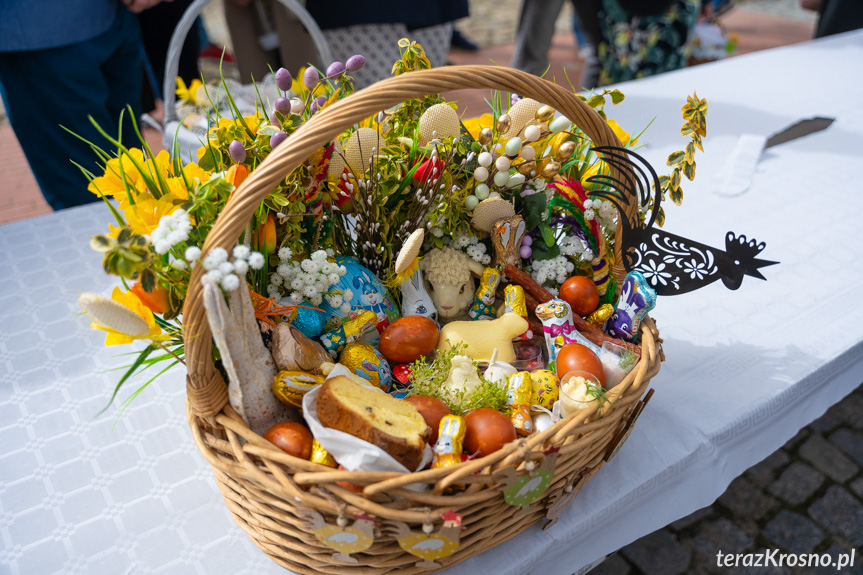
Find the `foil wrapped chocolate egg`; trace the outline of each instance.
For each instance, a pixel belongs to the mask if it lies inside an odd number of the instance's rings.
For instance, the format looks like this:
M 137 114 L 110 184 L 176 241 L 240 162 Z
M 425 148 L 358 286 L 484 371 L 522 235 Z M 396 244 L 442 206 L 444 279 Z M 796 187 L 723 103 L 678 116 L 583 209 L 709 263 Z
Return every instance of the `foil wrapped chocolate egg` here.
M 277 373 L 274 379 L 273 386 L 273 391 L 275 395 L 281 402 L 296 407 L 301 408 L 304 395 L 324 382 L 325 378 L 321 375 L 315 375 L 301 371 L 294 371 L 284 370 Z
M 370 270 L 359 264 L 356 258 L 337 256 L 334 263 L 345 267 L 346 272 L 335 285 L 330 288 L 331 293 L 342 295 L 344 302 L 350 310 L 332 306 L 326 298 L 318 307 L 323 311 L 327 320 L 326 332 L 330 331 L 355 318 L 365 310 L 375 311 L 377 318 L 376 328 L 362 336 L 361 341 L 373 345 L 377 344 L 381 332 L 391 323 L 400 317 L 399 309 L 390 293 L 380 280 Z
M 337 464 L 331 454 L 321 446 L 317 439 L 313 439 L 312 446 L 312 451 L 310 461 L 335 468 Z
M 368 380 L 374 385 L 387 392 L 392 378 L 390 365 L 377 349 L 368 344 L 360 343 L 351 343 L 344 348 L 338 361 L 356 375 Z
M 302 307 L 298 307 L 291 317 L 291 324 L 295 326 L 305 336 L 311 338 L 315 338 L 323 332 L 326 321 L 326 315 L 322 312 L 316 309 L 311 309 L 315 306 L 303 301 Z
M 531 379 L 532 391 L 531 404 L 539 405 L 547 409 L 551 409 L 553 405 L 557 400 L 559 396 L 559 379 L 555 373 L 549 370 L 539 370 L 531 372 Z

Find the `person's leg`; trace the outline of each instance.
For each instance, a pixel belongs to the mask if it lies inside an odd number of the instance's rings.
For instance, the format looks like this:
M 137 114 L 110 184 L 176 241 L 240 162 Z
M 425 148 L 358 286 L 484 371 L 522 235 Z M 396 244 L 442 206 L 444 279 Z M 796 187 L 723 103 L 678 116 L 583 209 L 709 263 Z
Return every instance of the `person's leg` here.
M 3 85 L 7 114 L 35 177 L 48 203 L 56 210 L 96 201 L 97 197 L 87 190 L 87 180 L 73 162 L 97 174 L 102 172 L 90 147 L 66 131 L 61 126 L 109 150 L 111 146 L 90 123 L 88 116 L 92 116 L 109 134 L 117 134 L 119 113 L 108 113 L 109 101 L 115 110 L 128 103 L 139 109 L 141 72 L 137 49 L 137 25 L 132 17 L 131 30 L 127 10 L 118 10 L 117 20 L 109 31 L 95 39 L 59 48 L 27 52 L 4 53 L 0 59 L 0 81 Z M 115 55 L 125 59 L 121 66 L 126 72 L 122 77 L 116 76 L 110 81 L 129 83 L 127 99 L 112 93 L 102 69 Z M 124 134 L 133 132 L 128 121 L 124 127 Z M 135 45 L 122 48 L 126 43 Z
M 513 67 L 538 75 L 544 74 L 548 66 L 547 54 L 550 48 L 554 31 L 555 21 L 562 7 L 564 0 L 521 0 L 520 14 L 515 47 L 512 63 Z
M 129 70 L 131 66 L 138 70 L 141 66 L 141 35 L 137 19 L 124 14 L 121 31 L 122 39 L 113 50 L 114 42 L 107 42 L 105 46 L 109 51 L 110 56 L 105 59 L 101 68 L 109 94 L 106 103 L 107 116 L 113 119 L 113 128 L 116 132 L 121 112 L 124 114 L 123 143 L 126 147 L 142 147 L 129 121 L 133 118 L 137 122 L 142 113 L 141 103 L 138 98 L 141 92 L 141 74 L 132 75 Z M 131 112 L 127 109 L 128 105 L 132 108 Z M 109 134 L 116 135 L 109 130 Z
M 253 75 L 257 81 L 269 73 L 270 66 L 277 69 L 277 59 L 275 51 L 264 51 L 259 44 L 260 27 L 256 21 L 258 17 L 253 4 L 241 6 L 234 0 L 224 0 L 223 5 L 226 20 L 233 47 L 235 60 L 243 83 L 251 83 Z M 290 70 L 293 74 L 297 70 Z
M 279 37 L 280 64 L 294 74 L 302 67 L 307 66 L 311 63 L 324 71 L 331 62 L 321 62 L 314 47 L 311 37 L 304 27 L 301 21 L 284 6 L 275 2 L 272 10 L 275 27 Z

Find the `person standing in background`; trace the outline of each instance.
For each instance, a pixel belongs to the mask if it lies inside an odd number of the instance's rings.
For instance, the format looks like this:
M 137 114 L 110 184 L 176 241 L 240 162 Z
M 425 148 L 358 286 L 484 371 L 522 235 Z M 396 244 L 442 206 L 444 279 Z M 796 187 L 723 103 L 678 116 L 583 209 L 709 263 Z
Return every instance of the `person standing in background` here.
M 142 112 L 149 112 L 156 109 L 156 100 L 164 100 L 163 90 L 165 67 L 171 38 L 178 23 L 193 0 L 174 0 L 161 3 L 137 15 L 145 53 L 153 73 L 155 85 L 151 85 L 152 81 L 145 75 L 142 90 Z M 198 60 L 200 48 L 200 37 L 196 29 L 187 35 L 179 57 L 178 75 L 189 86 L 194 79 L 200 79 Z
M 284 67 L 295 73 L 302 66 L 306 66 L 310 62 L 320 67 L 330 64 L 319 62 L 311 37 L 297 17 L 277 0 L 266 1 L 260 0 L 223 0 L 224 13 L 233 47 L 235 60 L 243 83 L 250 84 L 253 79 L 258 83 L 273 70 Z M 300 4 L 305 4 L 304 0 L 300 0 Z
M 799 0 L 802 8 L 819 12 L 819 20 L 816 28 L 815 39 L 831 35 L 863 28 L 863 3 L 859 0 Z
M 101 200 L 87 189 L 88 182 L 75 163 L 93 172 L 98 172 L 97 159 L 89 145 L 67 132 L 65 128 L 107 149 L 112 147 L 90 123 L 89 115 L 109 134 L 117 134 L 122 110 L 131 105 L 136 118 L 140 113 L 141 82 L 140 33 L 135 14 L 156 4 L 161 0 L 79 0 L 72 2 L 61 0 L 1 0 L 0 5 L 0 90 L 10 122 L 44 196 L 54 211 Z M 123 142 L 131 146 L 136 141 L 127 110 L 123 127 Z
M 581 85 L 587 88 L 635 79 L 681 68 L 687 63 L 688 44 L 701 8 L 700 0 L 573 0 L 573 7 L 577 12 L 585 38 L 594 47 L 598 66 L 591 66 L 591 60 Z M 519 26 L 513 62 L 513 66 L 540 76 L 548 66 L 547 55 L 554 29 L 554 22 L 564 0 L 522 0 Z

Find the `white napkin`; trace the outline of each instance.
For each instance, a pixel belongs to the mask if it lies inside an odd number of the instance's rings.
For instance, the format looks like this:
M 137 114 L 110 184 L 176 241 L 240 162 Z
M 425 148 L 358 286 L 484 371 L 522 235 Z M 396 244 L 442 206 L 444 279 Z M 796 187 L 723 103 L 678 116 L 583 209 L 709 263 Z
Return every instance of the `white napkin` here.
M 742 194 L 748 190 L 756 167 L 760 159 L 767 140 L 764 136 L 752 134 L 742 134 L 739 139 L 735 148 L 727 159 L 722 171 L 722 175 L 716 182 L 714 193 L 724 196 L 736 196 Z

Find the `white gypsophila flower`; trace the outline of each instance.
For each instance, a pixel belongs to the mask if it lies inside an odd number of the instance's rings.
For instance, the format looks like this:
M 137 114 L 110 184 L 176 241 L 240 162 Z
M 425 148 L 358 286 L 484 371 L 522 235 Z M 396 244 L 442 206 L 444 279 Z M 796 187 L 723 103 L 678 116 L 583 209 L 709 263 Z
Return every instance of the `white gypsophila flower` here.
M 593 221 L 595 217 L 595 213 L 592 209 L 588 209 L 584 211 L 584 219 L 587 221 Z
M 223 275 L 221 271 L 217 269 L 209 270 L 206 277 L 210 278 L 214 283 L 218 283 L 223 279 Z
M 556 288 L 552 287 L 548 287 L 545 289 L 555 297 L 557 297 L 559 294 L 559 290 Z
M 251 252 L 248 259 L 248 264 L 252 269 L 257 270 L 262 269 L 266 261 L 262 253 L 256 252 Z
M 226 274 L 222 279 L 220 283 L 222 288 L 226 291 L 234 291 L 240 286 L 240 282 L 239 277 L 232 273 L 230 274 Z
M 444 233 L 444 231 L 440 228 L 435 226 L 430 229 L 430 233 L 434 236 L 439 238 L 443 237 Z
M 325 262 L 328 256 L 325 250 L 318 250 L 311 255 L 311 259 L 321 263 Z
M 491 256 L 485 254 L 484 253 L 479 260 L 480 263 L 484 265 L 488 265 L 491 261 Z
M 157 226 L 151 233 L 151 240 L 157 253 L 161 255 L 165 254 L 175 245 L 188 240 L 192 226 L 188 215 L 183 209 L 178 209 L 173 214 L 165 215 L 161 217 Z
M 234 247 L 232 253 L 235 259 L 240 260 L 246 260 L 249 256 L 251 252 L 250 248 L 245 245 L 241 244 Z
M 283 285 L 284 279 L 280 275 L 276 274 L 271 274 L 269 278 L 269 281 L 270 285 L 281 286 Z
M 239 259 L 233 262 L 235 272 L 240 276 L 245 276 L 248 270 L 248 264 L 246 260 Z
M 294 275 L 294 267 L 289 264 L 283 263 L 277 266 L 276 273 L 284 279 L 291 279 Z
M 284 262 L 290 260 L 293 256 L 292 250 L 288 247 L 283 247 L 278 250 L 278 256 L 280 260 Z
M 331 248 L 327 248 L 325 251 L 328 257 L 334 257 L 335 253 L 333 249 Z
M 216 247 L 210 251 L 203 261 L 203 265 L 205 269 L 210 270 L 216 269 L 222 263 L 227 261 L 228 255 L 226 250 L 220 247 Z
M 278 287 L 272 284 L 267 285 L 267 293 L 270 298 L 274 298 L 279 296 L 281 293 Z
M 337 273 L 338 266 L 331 262 L 325 262 L 321 267 L 321 272 L 328 276 L 331 274 Z
M 303 291 L 303 295 L 308 298 L 312 298 L 316 295 L 318 294 L 314 286 L 306 286 Z
M 300 272 L 297 276 L 303 284 L 311 285 L 315 282 L 315 278 L 312 274 L 304 272 Z
M 590 248 L 585 248 L 584 252 L 581 254 L 583 259 L 588 261 L 594 259 L 595 255 L 592 250 L 588 249 Z
M 351 311 L 351 306 L 349 303 L 345 303 L 339 308 L 341 313 L 345 315 L 349 314 Z
M 231 274 L 235 271 L 234 263 L 229 262 L 223 262 L 217 267 L 224 275 Z
M 345 266 L 344 265 L 340 265 L 338 268 L 338 272 L 337 272 L 340 276 L 344 276 L 347 272 L 347 270 Z
M 353 294 L 352 290 L 348 289 L 345 289 L 342 294 L 345 301 L 350 302 L 353 298 Z
M 170 242 L 166 239 L 160 239 L 155 241 L 152 245 L 157 254 L 163 255 L 167 253 L 172 246 Z
M 290 294 L 290 300 L 292 304 L 296 305 L 302 302 L 303 298 L 301 294 L 299 292 L 295 291 Z
M 332 273 L 327 276 L 328 283 L 331 285 L 334 285 L 338 283 L 340 278 L 338 277 L 340 276 L 336 273 Z
M 196 246 L 191 246 L 186 249 L 184 256 L 186 261 L 191 262 L 197 261 L 201 255 L 201 249 Z
M 569 256 L 573 256 L 577 255 L 583 251 L 583 248 L 580 241 L 576 238 L 571 236 L 566 236 L 558 241 L 558 244 L 561 254 Z
M 290 285 L 291 289 L 296 290 L 302 290 L 305 286 L 305 284 L 300 277 L 296 277 L 291 280 Z
M 316 261 L 309 259 L 301 261 L 300 266 L 302 270 L 308 273 L 315 273 L 318 271 L 319 267 Z
M 181 271 L 185 271 L 188 267 L 187 262 L 181 259 L 174 259 L 171 263 L 171 267 L 176 270 Z
M 328 304 L 329 305 L 334 308 L 338 308 L 344 303 L 342 298 L 339 294 L 331 296 L 326 296 L 325 298 Z

